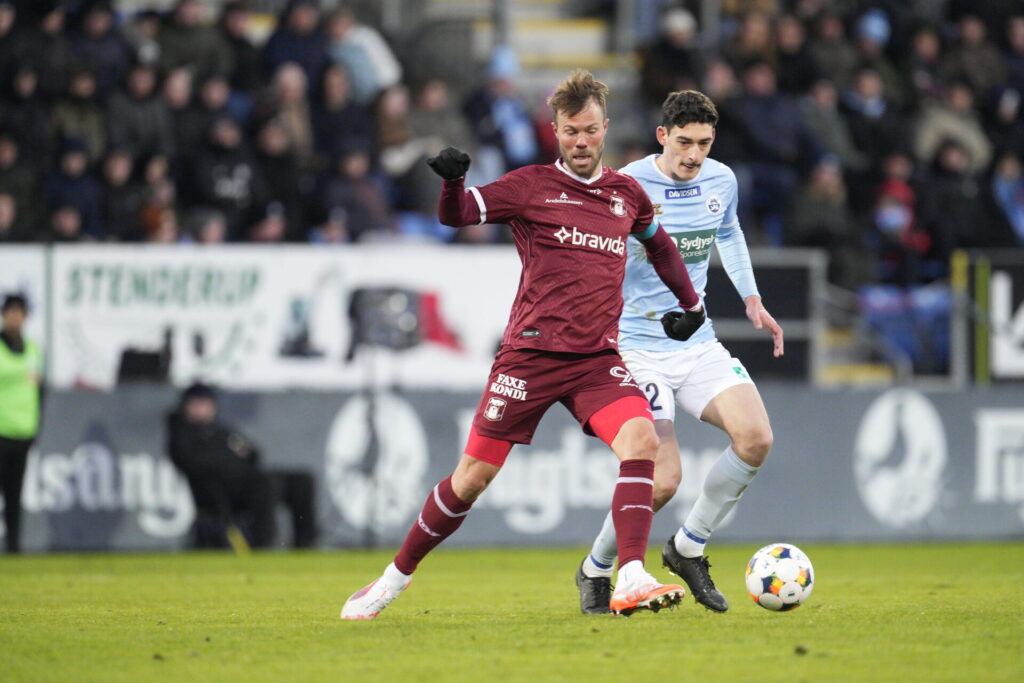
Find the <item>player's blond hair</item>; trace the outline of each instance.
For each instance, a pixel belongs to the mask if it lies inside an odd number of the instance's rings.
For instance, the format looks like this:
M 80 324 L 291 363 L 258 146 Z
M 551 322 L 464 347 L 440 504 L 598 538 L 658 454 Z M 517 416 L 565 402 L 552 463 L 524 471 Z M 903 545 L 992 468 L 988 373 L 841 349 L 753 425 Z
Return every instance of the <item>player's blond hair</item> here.
M 602 112 L 606 112 L 606 100 L 609 90 L 608 86 L 597 80 L 589 71 L 582 69 L 576 69 L 557 87 L 547 101 L 555 118 L 561 113 L 567 116 L 574 116 L 586 108 L 590 100 L 594 101 L 601 107 Z

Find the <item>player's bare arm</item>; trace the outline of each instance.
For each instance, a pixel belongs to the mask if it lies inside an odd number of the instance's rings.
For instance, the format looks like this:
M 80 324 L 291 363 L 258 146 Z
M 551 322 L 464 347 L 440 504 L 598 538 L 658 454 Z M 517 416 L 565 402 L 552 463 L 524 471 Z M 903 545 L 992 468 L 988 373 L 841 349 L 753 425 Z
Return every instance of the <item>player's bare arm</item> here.
M 745 306 L 746 314 L 756 329 L 760 330 L 764 329 L 770 333 L 773 343 L 773 357 L 781 357 L 784 353 L 784 334 L 782 328 L 768 311 L 764 307 L 760 296 L 752 295 L 745 298 Z

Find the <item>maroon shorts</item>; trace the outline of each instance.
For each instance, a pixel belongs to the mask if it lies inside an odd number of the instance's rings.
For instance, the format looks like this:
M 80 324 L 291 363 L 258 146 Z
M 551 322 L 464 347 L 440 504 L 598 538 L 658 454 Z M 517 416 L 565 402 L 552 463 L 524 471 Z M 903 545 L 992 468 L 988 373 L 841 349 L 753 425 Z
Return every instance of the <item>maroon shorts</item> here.
M 585 354 L 528 350 L 500 349 L 495 359 L 488 382 L 474 417 L 473 426 L 478 434 L 490 438 L 525 444 L 529 444 L 541 418 L 552 404 L 559 402 L 566 406 L 588 434 L 595 434 L 588 422 L 596 412 L 623 398 L 638 398 L 642 401 L 628 404 L 647 408 L 644 416 L 651 417 L 645 396 L 617 353 L 613 350 L 591 354 Z

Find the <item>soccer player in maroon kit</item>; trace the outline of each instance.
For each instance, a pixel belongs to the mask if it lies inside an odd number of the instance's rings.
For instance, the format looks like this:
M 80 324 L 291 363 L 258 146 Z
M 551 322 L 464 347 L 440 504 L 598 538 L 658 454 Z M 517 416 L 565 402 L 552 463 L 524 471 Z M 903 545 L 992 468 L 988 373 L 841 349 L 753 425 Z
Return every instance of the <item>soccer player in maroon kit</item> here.
M 648 401 L 625 367 L 616 349 L 626 253 L 625 241 L 631 235 L 641 240 L 657 273 L 678 299 L 683 312 L 668 313 L 662 321 L 667 335 L 684 341 L 703 324 L 704 311 L 673 241 L 655 221 L 651 202 L 636 180 L 601 164 L 607 126 L 606 87 L 586 71 L 576 70 L 549 98 L 561 157 L 553 164 L 522 167 L 483 187 L 463 187 L 470 157 L 451 147 L 427 162 L 445 180 L 439 203 L 439 219 L 453 228 L 496 221 L 510 225 L 523 266 L 519 287 L 507 327 L 471 428 L 465 451 L 453 473 L 434 487 L 397 555 L 381 577 L 349 597 L 341 613 L 343 619 L 372 619 L 407 587 L 420 561 L 461 525 L 475 500 L 496 476 L 514 443 L 528 444 L 542 415 L 555 401 L 565 405 L 586 431 L 608 444 L 621 462 L 612 500 L 612 515 L 618 541 L 619 580 L 610 602 L 611 611 L 621 614 L 679 604 L 685 592 L 680 585 L 661 585 L 644 568 L 643 561 L 652 519 L 653 470 L 658 441 Z

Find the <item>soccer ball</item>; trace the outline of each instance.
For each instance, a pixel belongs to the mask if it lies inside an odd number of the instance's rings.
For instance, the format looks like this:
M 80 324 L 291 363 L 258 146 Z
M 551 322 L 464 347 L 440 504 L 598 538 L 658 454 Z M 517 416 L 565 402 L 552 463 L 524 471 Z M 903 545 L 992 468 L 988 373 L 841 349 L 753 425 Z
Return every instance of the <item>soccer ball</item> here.
M 773 543 L 763 547 L 754 554 L 746 567 L 746 587 L 751 598 L 760 606 L 772 611 L 786 611 L 794 609 L 804 602 L 810 595 L 813 587 L 814 573 L 812 565 L 806 554 L 795 546 L 783 543 Z

